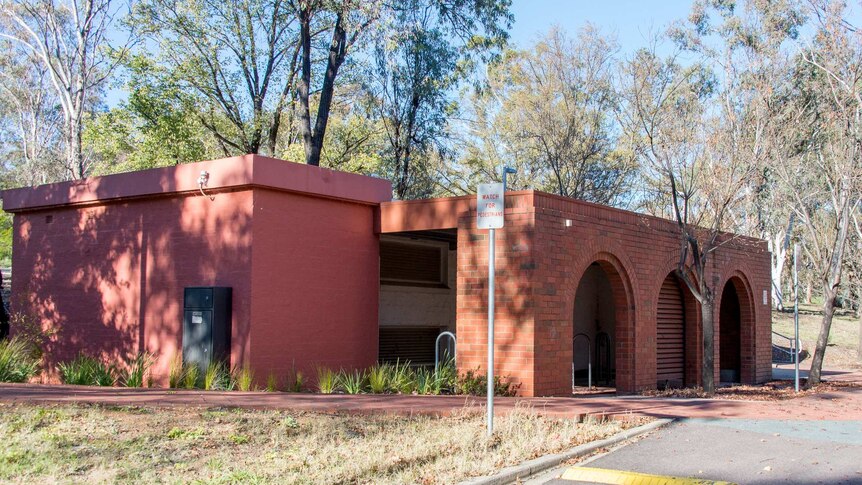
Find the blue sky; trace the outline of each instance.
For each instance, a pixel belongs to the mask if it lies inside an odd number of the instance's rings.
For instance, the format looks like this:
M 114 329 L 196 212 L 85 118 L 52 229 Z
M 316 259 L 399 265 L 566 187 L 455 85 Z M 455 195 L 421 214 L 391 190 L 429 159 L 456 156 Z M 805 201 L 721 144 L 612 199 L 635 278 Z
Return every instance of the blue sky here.
M 671 0 L 529 0 L 513 0 L 512 9 L 515 19 L 511 35 L 512 42 L 518 46 L 527 46 L 538 37 L 547 32 L 551 26 L 556 25 L 571 33 L 575 32 L 588 22 L 593 24 L 606 34 L 615 34 L 623 53 L 629 53 L 644 45 L 650 33 L 663 31 L 671 21 L 687 18 L 691 8 L 691 1 Z

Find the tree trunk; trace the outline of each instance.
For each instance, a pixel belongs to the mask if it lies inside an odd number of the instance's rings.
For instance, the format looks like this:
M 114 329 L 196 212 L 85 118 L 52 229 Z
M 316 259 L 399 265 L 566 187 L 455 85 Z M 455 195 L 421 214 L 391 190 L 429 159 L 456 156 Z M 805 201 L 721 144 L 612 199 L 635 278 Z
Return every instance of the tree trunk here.
M 859 363 L 862 363 L 862 312 L 860 312 L 859 323 L 859 329 L 857 353 L 857 359 Z M 859 305 L 862 306 L 862 304 Z
M 812 298 L 812 288 L 813 286 L 810 275 L 806 283 L 805 299 L 804 300 L 805 304 L 811 304 Z
M 713 394 L 715 390 L 715 382 L 714 377 L 715 373 L 714 350 L 714 301 L 705 298 L 701 305 L 701 312 L 703 335 L 702 383 L 702 387 L 707 394 Z
M 772 294 L 773 302 L 773 307 L 778 310 L 783 310 L 784 306 L 784 300 L 783 295 L 785 294 L 782 288 L 782 279 L 786 258 L 786 249 L 783 244 L 785 233 L 782 229 L 769 242 L 771 247 L 772 257 L 772 284 L 773 290 Z
M 309 4 L 299 8 L 300 30 L 300 50 L 301 54 L 300 63 L 300 67 L 301 71 L 297 86 L 297 93 L 300 106 L 299 123 L 299 130 L 302 138 L 306 159 L 306 163 L 310 163 L 313 158 L 312 150 L 313 142 L 313 135 L 311 127 L 309 98 L 310 94 L 311 70 L 311 31 L 310 27 L 311 15 Z
M 806 388 L 809 388 L 820 383 L 822 366 L 825 357 L 825 353 L 828 343 L 828 339 L 835 310 L 835 306 L 837 293 L 835 289 L 829 287 L 824 289 L 823 318 L 822 316 L 821 326 L 813 356 Z

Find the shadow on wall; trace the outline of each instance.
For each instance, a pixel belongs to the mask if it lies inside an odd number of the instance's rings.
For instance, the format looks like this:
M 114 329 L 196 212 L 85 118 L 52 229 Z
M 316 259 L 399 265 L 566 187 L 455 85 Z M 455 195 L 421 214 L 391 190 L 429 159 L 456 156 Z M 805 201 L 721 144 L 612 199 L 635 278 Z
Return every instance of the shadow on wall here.
M 12 303 L 19 329 L 26 323 L 38 325 L 51 334 L 44 348 L 46 375 L 49 380 L 56 379 L 56 364 L 83 352 L 114 362 L 121 362 L 140 352 L 147 351 L 157 356 L 153 371 L 156 382 L 165 381 L 170 361 L 181 348 L 182 289 L 187 286 L 230 286 L 234 288 L 232 363 L 243 362 L 247 348 L 250 286 L 252 190 L 214 193 L 214 200 L 193 192 L 155 197 L 35 210 L 16 214 L 13 271 L 16 275 Z M 72 194 L 84 184 L 100 198 L 116 191 L 116 185 L 109 190 L 111 176 L 68 184 L 54 184 L 46 193 L 49 197 Z M 179 185 L 174 172 L 165 172 L 160 183 L 164 191 Z
M 523 208 L 518 204 L 521 199 L 507 191 L 506 198 L 506 219 L 504 227 L 495 231 L 495 351 L 495 374 L 515 386 L 527 384 L 516 378 L 528 369 L 532 370 L 523 356 L 530 355 L 534 352 L 533 293 L 532 281 L 536 266 L 533 251 L 535 229 L 533 225 L 513 215 Z M 487 358 L 486 348 L 487 334 L 488 286 L 488 240 L 490 231 L 477 229 L 475 219 L 471 218 L 465 227 L 459 223 L 458 238 L 458 271 L 471 275 L 460 281 L 466 281 L 465 287 L 458 289 L 459 294 L 479 297 L 476 307 L 469 309 L 470 316 L 480 317 L 480 322 L 469 325 L 469 331 L 476 333 L 463 338 L 481 347 L 480 372 L 485 373 Z M 460 217 L 470 217 L 475 213 L 468 211 Z M 459 360 L 459 371 L 476 370 L 463 368 Z M 522 391 L 531 393 L 534 389 L 522 387 Z M 470 250 L 461 250 L 475 245 L 480 240 L 479 245 Z

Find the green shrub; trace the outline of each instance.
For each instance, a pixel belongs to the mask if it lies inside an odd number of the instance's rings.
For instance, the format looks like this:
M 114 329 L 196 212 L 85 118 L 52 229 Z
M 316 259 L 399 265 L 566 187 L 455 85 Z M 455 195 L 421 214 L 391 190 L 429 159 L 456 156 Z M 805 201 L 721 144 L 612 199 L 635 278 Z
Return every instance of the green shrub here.
M 228 366 L 222 361 L 210 362 L 204 375 L 203 386 L 205 390 L 232 390 L 234 384 L 232 381 Z
M 355 370 L 351 372 L 343 371 L 338 374 L 338 385 L 346 394 L 359 394 L 364 392 L 366 385 L 366 375 L 364 371 L 360 370 Z
M 319 367 L 317 370 L 317 383 L 319 392 L 323 394 L 331 394 L 337 390 L 338 383 L 337 374 L 328 368 Z
M 72 361 L 59 364 L 61 381 L 66 384 L 82 385 L 111 386 L 116 382 L 115 372 L 113 368 L 105 364 L 102 361 L 82 353 Z
M 456 387 L 456 394 L 481 395 L 486 395 L 487 391 L 487 376 L 481 373 L 477 370 L 469 370 L 459 377 Z M 518 389 L 507 382 L 504 382 L 504 378 L 500 376 L 494 376 L 494 394 L 498 396 L 514 396 Z
M 185 389 L 194 389 L 200 387 L 201 382 L 200 381 L 201 377 L 200 373 L 200 369 L 197 363 L 192 362 L 182 365 L 182 384 Z
M 253 390 L 254 372 L 249 366 L 243 366 L 236 369 L 234 373 L 235 386 L 238 390 L 247 392 Z
M 129 362 L 125 370 L 121 372 L 119 381 L 126 387 L 144 387 L 145 378 L 149 370 L 153 363 L 153 355 L 146 353 L 139 353 L 136 357 Z
M 25 340 L 14 337 L 0 342 L 0 382 L 26 382 L 38 372 L 39 359 L 34 354 L 32 346 Z

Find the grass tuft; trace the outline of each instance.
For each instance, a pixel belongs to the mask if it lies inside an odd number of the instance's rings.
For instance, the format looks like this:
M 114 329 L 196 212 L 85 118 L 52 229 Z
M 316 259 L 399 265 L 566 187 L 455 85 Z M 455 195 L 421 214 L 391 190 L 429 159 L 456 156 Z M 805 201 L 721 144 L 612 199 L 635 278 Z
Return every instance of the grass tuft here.
M 183 364 L 182 369 L 182 386 L 186 389 L 194 389 L 200 387 L 201 375 L 199 366 L 193 362 Z
M 109 366 L 100 360 L 82 353 L 73 360 L 69 362 L 59 363 L 59 368 L 61 381 L 66 384 L 79 385 L 102 386 L 112 386 L 116 383 L 115 371 L 112 366 Z
M 267 382 L 265 390 L 268 392 L 278 392 L 278 381 L 276 375 L 271 371 L 267 377 Z
M 339 388 L 347 394 L 360 394 L 364 392 L 366 387 L 366 373 L 361 370 L 356 370 L 352 371 L 339 371 L 337 380 Z
M 182 387 L 183 375 L 183 365 L 182 358 L 181 354 L 176 354 L 172 359 L 170 364 L 169 373 L 169 387 L 176 389 Z
M 317 383 L 319 392 L 323 394 L 331 394 L 337 390 L 338 386 L 338 374 L 327 368 L 319 367 L 317 370 Z
M 234 378 L 237 390 L 245 392 L 253 390 L 254 372 L 248 365 L 237 368 L 234 372 Z
M 121 372 L 119 381 L 126 387 L 133 387 L 138 388 L 143 387 L 150 368 L 154 361 L 154 357 L 148 353 L 138 353 L 127 365 L 125 370 Z
M 25 340 L 15 337 L 0 342 L 0 382 L 26 382 L 38 373 L 39 365 L 39 359 L 35 357 L 33 350 L 30 344 Z
M 230 373 L 227 364 L 221 361 L 219 361 L 210 363 L 204 375 L 204 390 L 232 390 L 234 384 L 232 381 Z

